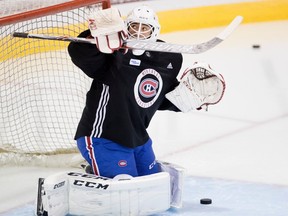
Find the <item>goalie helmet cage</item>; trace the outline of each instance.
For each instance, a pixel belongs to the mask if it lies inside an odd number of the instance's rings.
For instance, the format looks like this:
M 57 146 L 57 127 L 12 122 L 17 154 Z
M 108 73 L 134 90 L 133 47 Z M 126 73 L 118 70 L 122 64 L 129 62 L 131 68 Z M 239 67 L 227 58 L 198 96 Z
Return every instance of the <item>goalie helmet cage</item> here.
M 1 0 L 0 25 L 1 30 L 0 65 L 0 166 L 7 165 L 30 165 L 61 166 L 60 162 L 66 161 L 64 165 L 71 165 L 64 159 L 56 160 L 52 156 L 67 155 L 77 152 L 73 137 L 85 103 L 85 95 L 90 86 L 91 80 L 71 62 L 67 49 L 68 43 L 59 41 L 48 41 L 13 38 L 11 34 L 16 31 L 22 32 L 76 36 L 81 32 L 87 29 L 87 16 L 94 10 L 110 7 L 110 0 L 47 0 L 43 1 L 33 0 Z

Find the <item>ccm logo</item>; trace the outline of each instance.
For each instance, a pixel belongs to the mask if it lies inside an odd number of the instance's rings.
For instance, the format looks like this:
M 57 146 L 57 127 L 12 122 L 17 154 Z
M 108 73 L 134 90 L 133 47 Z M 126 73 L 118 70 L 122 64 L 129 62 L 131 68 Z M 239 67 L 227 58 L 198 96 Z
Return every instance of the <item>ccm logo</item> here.
M 57 184 L 55 184 L 53 189 L 59 188 L 63 186 L 64 186 L 65 182 L 64 180 L 63 182 L 61 182 Z
M 106 190 L 109 186 L 108 184 L 104 184 L 93 182 L 86 181 L 80 180 L 74 180 L 74 183 L 73 184 L 77 186 L 79 186 L 91 188 L 101 189 Z

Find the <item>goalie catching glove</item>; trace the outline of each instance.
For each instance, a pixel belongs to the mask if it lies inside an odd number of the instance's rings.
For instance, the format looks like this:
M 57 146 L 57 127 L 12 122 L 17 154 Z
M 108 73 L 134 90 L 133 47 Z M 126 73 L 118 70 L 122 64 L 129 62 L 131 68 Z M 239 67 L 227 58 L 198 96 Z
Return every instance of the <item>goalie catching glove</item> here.
M 127 37 L 126 30 L 124 22 L 119 13 L 118 9 L 114 8 L 107 8 L 109 9 L 99 10 L 89 15 L 89 27 L 91 34 L 95 39 L 96 45 L 100 52 L 105 53 L 112 53 L 116 50 L 122 48 L 123 42 Z
M 221 74 L 217 73 L 211 68 L 209 64 L 205 63 L 196 63 L 190 68 L 186 69 L 181 78 L 178 86 L 174 90 L 170 92 L 165 95 L 168 100 L 172 102 L 175 106 L 183 112 L 186 112 L 197 109 L 198 110 L 206 106 L 218 103 L 222 99 L 225 89 L 225 82 Z

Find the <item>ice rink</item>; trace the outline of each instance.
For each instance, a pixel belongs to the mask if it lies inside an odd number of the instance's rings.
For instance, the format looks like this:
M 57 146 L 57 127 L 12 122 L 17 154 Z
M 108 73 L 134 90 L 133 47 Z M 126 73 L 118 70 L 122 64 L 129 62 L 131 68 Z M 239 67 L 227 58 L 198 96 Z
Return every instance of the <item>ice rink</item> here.
M 227 86 L 223 100 L 217 106 L 211 106 L 208 111 L 192 112 L 187 114 L 167 112 L 158 112 L 152 121 L 149 129 L 150 135 L 154 143 L 154 149 L 158 159 L 177 164 L 184 167 L 186 171 L 184 190 L 184 203 L 182 209 L 173 209 L 158 215 L 205 216 L 288 216 L 288 84 L 288 20 L 252 23 L 244 23 L 224 42 L 205 54 L 185 56 L 184 69 L 188 62 L 202 61 L 209 62 L 212 67 L 224 76 Z M 28 167 L 0 167 L 0 216 L 33 216 L 34 205 L 37 189 L 37 181 L 39 177 L 44 177 L 64 169 Z M 168 42 L 175 43 L 191 44 L 209 39 L 221 31 L 223 27 L 168 33 L 164 34 L 160 37 Z M 205 197 L 211 198 L 213 202 L 209 205 L 200 205 L 199 200 Z M 252 47 L 259 44 L 259 48 Z

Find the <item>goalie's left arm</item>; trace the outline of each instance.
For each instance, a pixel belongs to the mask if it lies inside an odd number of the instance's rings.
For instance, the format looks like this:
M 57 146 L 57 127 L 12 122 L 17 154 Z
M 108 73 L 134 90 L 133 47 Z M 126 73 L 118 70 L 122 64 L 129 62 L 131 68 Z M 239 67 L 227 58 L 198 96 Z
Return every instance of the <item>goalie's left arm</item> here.
M 166 98 L 170 101 L 183 112 L 188 112 L 192 110 L 198 110 L 206 106 L 216 104 L 222 99 L 225 89 L 225 82 L 223 76 L 212 69 L 209 64 L 205 63 L 196 63 L 191 67 L 186 69 L 181 78 L 178 86 L 172 91 L 166 94 Z

